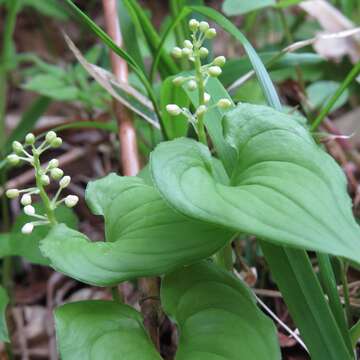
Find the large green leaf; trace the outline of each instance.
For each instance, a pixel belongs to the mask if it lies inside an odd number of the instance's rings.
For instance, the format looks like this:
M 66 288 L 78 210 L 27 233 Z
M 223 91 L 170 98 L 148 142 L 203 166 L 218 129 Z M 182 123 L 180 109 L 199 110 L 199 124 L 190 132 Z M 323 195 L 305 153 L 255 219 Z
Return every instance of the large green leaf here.
M 49 225 L 43 226 L 36 226 L 31 234 L 24 235 L 21 231 L 22 226 L 26 223 L 35 219 L 23 213 L 17 217 L 12 229 L 11 233 L 7 240 L 9 241 L 5 245 L 5 241 L 0 248 L 0 257 L 9 256 L 19 256 L 23 257 L 29 261 L 37 264 L 48 265 L 48 259 L 44 258 L 40 251 L 39 246 L 40 241 L 47 236 L 51 228 Z M 65 206 L 61 206 L 56 209 L 55 214 L 58 222 L 66 224 L 70 228 L 76 228 L 78 223 L 77 218 L 73 211 Z M 38 214 L 44 213 L 43 205 L 39 204 L 35 204 L 34 206 Z
M 9 302 L 9 298 L 6 291 L 3 287 L 0 286 L 0 341 L 4 341 L 8 342 L 10 341 L 8 331 L 6 319 L 6 312 L 7 306 Z
M 343 172 L 333 159 L 317 146 L 306 129 L 291 116 L 264 106 L 246 104 L 242 104 L 224 117 L 224 130 L 227 141 L 237 150 L 238 158 L 230 185 L 221 184 L 214 178 L 210 151 L 206 147 L 190 139 L 181 139 L 163 143 L 156 148 L 151 157 L 151 170 L 155 184 L 164 197 L 175 209 L 188 216 L 249 234 L 254 234 L 271 242 L 298 248 L 312 249 L 344 257 L 359 263 L 358 246 L 360 235 L 359 228 L 352 215 L 350 199 L 346 192 L 346 182 Z
M 229 273 L 210 263 L 204 262 L 177 271 L 166 276 L 162 284 L 161 298 L 164 309 L 179 324 L 180 340 L 176 360 L 226 360 L 249 359 L 280 359 L 280 351 L 275 327 L 271 320 L 264 315 L 257 307 L 253 296 L 245 285 Z
M 87 190 L 87 199 L 94 213 L 104 215 L 107 242 L 91 242 L 81 233 L 70 229 L 63 225 L 56 226 L 42 242 L 41 249 L 44 255 L 50 259 L 52 265 L 55 269 L 81 281 L 95 285 L 106 286 L 142 276 L 158 275 L 173 270 L 177 267 L 195 262 L 211 255 L 225 245 L 231 238 L 231 232 L 206 223 L 190 219 L 172 210 L 162 199 L 158 193 L 152 186 L 146 185 L 143 180 L 135 177 L 119 177 L 113 173 L 106 177 L 90 184 Z
M 60 353 L 62 360 L 93 360 L 97 359 L 110 360 L 161 360 L 160 355 L 156 351 L 145 331 L 142 324 L 142 318 L 140 314 L 129 306 L 109 301 L 82 301 L 80 302 L 70 303 L 60 307 L 55 312 L 55 324 Z

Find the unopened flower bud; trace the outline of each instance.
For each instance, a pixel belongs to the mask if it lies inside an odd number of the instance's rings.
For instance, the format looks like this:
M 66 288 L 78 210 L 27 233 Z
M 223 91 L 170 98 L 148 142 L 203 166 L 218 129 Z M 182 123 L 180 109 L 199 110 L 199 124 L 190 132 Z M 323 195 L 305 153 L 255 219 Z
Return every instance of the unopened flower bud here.
M 193 49 L 193 45 L 191 41 L 189 40 L 185 40 L 183 44 L 185 48 L 192 49 Z
M 185 81 L 185 77 L 181 76 L 177 76 L 179 77 L 175 77 L 172 81 L 175 86 L 181 86 L 184 82 Z
M 183 54 L 182 53 L 182 49 L 178 47 L 175 47 L 173 48 L 171 53 L 174 58 L 181 58 Z
M 218 77 L 222 72 L 221 68 L 218 66 L 211 66 L 208 70 L 209 75 L 213 77 Z
M 46 134 L 45 139 L 48 143 L 51 143 L 57 136 L 57 135 L 54 131 L 50 131 Z
M 60 147 L 62 144 L 62 139 L 60 137 L 56 137 L 56 138 L 52 140 L 50 144 L 52 146 L 50 147 L 56 148 Z
M 51 160 L 50 160 L 49 164 L 49 168 L 52 169 L 57 168 L 59 165 L 59 161 L 57 159 L 53 159 Z
M 60 187 L 63 188 L 67 187 L 70 184 L 71 178 L 70 176 L 64 176 L 59 182 Z
M 231 107 L 232 105 L 231 101 L 229 99 L 223 98 L 221 99 L 217 102 L 217 106 L 222 109 L 227 109 Z
M 205 92 L 204 95 L 204 101 L 206 105 L 210 100 L 211 98 L 210 94 L 209 94 Z
M 31 223 L 26 223 L 26 225 L 25 223 L 21 229 L 21 232 L 24 234 L 28 234 L 32 233 L 33 229 L 34 229 L 34 225 Z
M 209 52 L 207 48 L 203 47 L 202 46 L 199 50 L 200 57 L 204 58 L 208 56 Z
M 25 194 L 21 197 L 21 201 L 20 201 L 23 206 L 31 205 L 32 201 L 31 195 L 29 194 Z
M 226 58 L 223 56 L 219 56 L 215 58 L 213 62 L 214 64 L 214 65 L 222 67 L 225 63 L 226 62 Z
M 79 200 L 78 196 L 74 195 L 68 195 L 67 197 L 66 195 L 65 201 L 65 205 L 70 208 L 74 207 L 78 202 Z
M 195 31 L 197 30 L 199 26 L 199 22 L 195 19 L 191 19 L 189 22 L 189 28 L 191 31 Z
M 15 154 L 11 154 L 7 156 L 7 160 L 10 165 L 17 165 L 20 161 L 20 159 L 18 155 Z
M 197 87 L 197 82 L 194 80 L 190 80 L 187 84 L 187 88 L 191 91 L 195 90 Z
M 200 31 L 205 33 L 209 28 L 209 23 L 205 21 L 201 21 L 199 25 L 199 29 Z
M 207 107 L 205 105 L 201 105 L 197 108 L 196 113 L 196 115 L 199 116 L 203 115 L 207 110 Z
M 18 141 L 14 141 L 12 144 L 13 151 L 17 154 L 21 154 L 23 150 L 23 145 Z
M 205 34 L 205 37 L 208 39 L 212 39 L 216 36 L 217 32 L 216 34 L 216 30 L 215 28 L 211 28 L 207 30 Z
M 28 145 L 33 145 L 35 142 L 35 138 L 34 134 L 30 133 L 28 133 L 25 138 L 25 143 Z
M 173 116 L 176 116 L 180 114 L 181 113 L 181 109 L 178 105 L 174 104 L 168 104 L 167 106 L 166 104 L 166 109 L 169 114 Z
M 45 186 L 49 185 L 50 183 L 50 179 L 48 175 L 42 174 L 40 180 L 42 185 Z
M 33 216 L 35 213 L 35 208 L 31 205 L 26 205 L 24 208 L 24 213 L 29 216 Z
M 18 189 L 8 189 L 6 192 L 6 196 L 11 199 L 18 197 L 20 193 Z
M 193 51 L 191 49 L 187 48 L 183 48 L 182 51 L 182 55 L 188 57 L 192 55 L 193 53 Z
M 55 169 L 51 169 L 50 174 L 51 178 L 55 180 L 59 180 L 63 177 L 64 173 L 62 169 L 58 168 L 53 168 Z

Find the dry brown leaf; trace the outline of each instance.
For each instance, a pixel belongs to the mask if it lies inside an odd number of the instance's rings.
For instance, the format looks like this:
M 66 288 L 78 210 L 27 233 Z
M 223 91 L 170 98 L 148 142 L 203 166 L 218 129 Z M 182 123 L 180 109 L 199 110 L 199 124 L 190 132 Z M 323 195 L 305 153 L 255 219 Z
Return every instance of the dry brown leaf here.
M 354 29 L 355 25 L 337 9 L 328 2 L 323 0 L 312 0 L 308 1 L 300 2 L 299 6 L 311 16 L 317 20 L 325 32 L 329 32 L 334 33 L 346 30 Z M 316 51 L 322 56 L 336 60 L 340 60 L 344 55 L 348 55 L 353 63 L 355 63 L 360 60 L 360 40 L 359 36 L 354 34 L 354 36 L 345 38 L 327 38 L 319 37 L 313 46 Z

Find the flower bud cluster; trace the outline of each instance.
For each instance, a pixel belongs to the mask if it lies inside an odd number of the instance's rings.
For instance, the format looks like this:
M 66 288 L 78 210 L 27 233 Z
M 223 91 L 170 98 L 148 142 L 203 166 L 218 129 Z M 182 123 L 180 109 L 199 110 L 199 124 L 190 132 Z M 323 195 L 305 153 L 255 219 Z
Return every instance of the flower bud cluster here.
M 224 98 L 209 106 L 208 105 L 211 99 L 211 95 L 204 91 L 207 82 L 210 77 L 217 77 L 222 74 L 222 69 L 227 59 L 223 56 L 219 56 L 209 63 L 202 65 L 201 59 L 206 58 L 209 53 L 208 49 L 202 45 L 206 39 L 212 39 L 216 36 L 216 32 L 215 28 L 211 28 L 209 24 L 205 21 L 198 21 L 192 18 L 189 22 L 189 28 L 191 32 L 191 40 L 185 40 L 182 48 L 176 46 L 171 53 L 176 58 L 186 58 L 194 63 L 195 70 L 195 75 L 187 76 L 178 76 L 173 79 L 173 83 L 177 86 L 185 86 L 189 91 L 202 90 L 200 97 L 201 99 L 203 95 L 203 101 L 200 101 L 199 107 L 192 113 L 186 108 L 181 108 L 175 104 L 168 104 L 166 107 L 167 112 L 172 116 L 185 115 L 190 123 L 192 123 L 196 131 L 198 131 L 197 126 L 199 118 L 203 116 L 207 110 L 213 107 L 217 107 L 221 109 L 226 109 L 232 107 L 232 102 L 228 99 Z
M 45 151 L 51 148 L 56 148 L 62 145 L 62 139 L 53 131 L 49 131 L 46 135 L 44 141 L 37 147 L 35 146 L 36 140 L 35 136 L 31 133 L 26 135 L 24 145 L 17 141 L 13 142 L 12 147 L 14 152 L 7 157 L 9 165 L 16 165 L 23 161 L 29 163 L 35 170 L 35 174 L 36 186 L 20 190 L 18 189 L 8 189 L 6 192 L 7 197 L 11 199 L 17 198 L 21 195 L 20 203 L 25 207 L 23 209 L 25 214 L 36 219 L 36 221 L 32 221 L 25 224 L 22 228 L 22 233 L 26 234 L 30 234 L 33 230 L 35 226 L 50 224 L 51 220 L 49 217 L 60 204 L 64 202 L 67 207 L 74 207 L 79 200 L 77 196 L 73 195 L 69 195 L 60 200 L 59 198 L 63 189 L 69 186 L 71 180 L 70 176 L 64 176 L 64 172 L 59 166 L 59 161 L 55 159 L 50 160 L 46 167 L 41 166 L 39 157 Z M 32 206 L 33 196 L 37 196 L 39 194 L 47 213 L 41 214 L 37 214 L 34 206 Z M 51 200 L 44 188 L 50 184 L 51 180 L 58 181 L 58 189 L 54 197 Z

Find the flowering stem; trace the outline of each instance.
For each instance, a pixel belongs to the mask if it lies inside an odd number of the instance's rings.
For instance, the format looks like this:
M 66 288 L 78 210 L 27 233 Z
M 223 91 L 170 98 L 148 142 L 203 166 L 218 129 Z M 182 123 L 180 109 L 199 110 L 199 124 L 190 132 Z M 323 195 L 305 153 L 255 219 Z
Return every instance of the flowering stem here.
M 205 93 L 204 81 L 203 78 L 201 70 L 201 62 L 199 50 L 198 45 L 197 47 L 195 43 L 194 45 L 195 71 L 196 79 L 198 87 L 199 95 L 199 106 L 205 105 L 204 97 Z M 207 145 L 207 141 L 206 136 L 204 124 L 204 113 L 198 115 L 197 120 L 197 124 L 196 124 L 199 141 L 205 145 Z
M 33 151 L 33 165 L 35 169 L 35 178 L 37 187 L 39 190 L 39 194 L 41 198 L 44 205 L 46 214 L 49 221 L 51 225 L 56 225 L 57 223 L 53 207 L 52 208 L 51 202 L 45 190 L 41 180 L 42 173 L 41 162 L 40 164 L 39 154 L 37 151 Z

